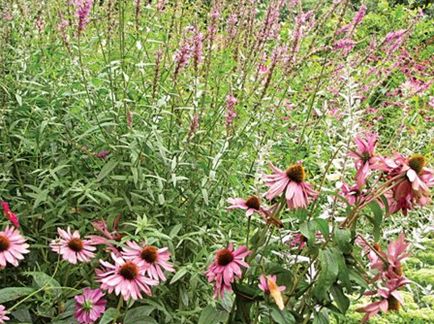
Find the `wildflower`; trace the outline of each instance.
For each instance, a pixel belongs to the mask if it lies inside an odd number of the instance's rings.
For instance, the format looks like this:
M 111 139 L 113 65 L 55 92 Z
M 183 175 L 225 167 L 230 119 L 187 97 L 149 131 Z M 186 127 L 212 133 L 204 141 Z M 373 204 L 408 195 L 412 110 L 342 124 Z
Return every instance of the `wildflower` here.
M 96 153 L 95 152 L 95 157 L 101 159 L 106 159 L 111 152 L 108 150 L 103 150 L 101 151 L 100 151 Z
M 376 293 L 380 299 L 379 301 L 376 301 L 361 308 L 357 309 L 358 312 L 362 312 L 366 313 L 366 314 L 362 321 L 366 322 L 379 313 L 380 311 L 385 313 L 388 311 L 398 311 L 400 307 L 403 303 L 402 297 L 398 290 L 401 287 L 411 282 L 404 277 L 400 277 L 391 279 L 386 282 L 386 287 L 380 287 Z
M 74 264 L 78 261 L 83 262 L 88 262 L 96 255 L 92 252 L 96 250 L 96 248 L 90 240 L 82 240 L 78 231 L 71 232 L 69 226 L 66 231 L 62 230 L 61 228 L 57 228 L 57 230 L 59 237 L 52 241 L 50 244 L 51 250 L 61 255 L 64 260 Z
M 103 267 L 102 269 L 96 269 L 97 281 L 101 283 L 101 288 L 111 293 L 114 291 L 116 295 L 121 294 L 125 301 L 131 299 L 136 300 L 142 297 L 142 292 L 151 297 L 152 293 L 150 286 L 157 285 L 159 282 L 145 276 L 146 269 L 143 261 L 137 262 L 133 260 L 126 260 L 122 257 L 118 257 L 112 253 L 111 256 L 114 261 L 114 264 L 101 260 L 100 261 Z
M 27 249 L 29 246 L 26 242 L 25 238 L 22 237 L 18 230 L 12 227 L 7 226 L 3 231 L 0 231 L 0 270 L 6 267 L 7 263 L 9 263 L 16 267 L 19 263 L 19 261 L 24 259 L 23 253 L 24 254 L 31 252 Z
M 199 127 L 199 114 L 197 113 L 195 113 L 191 121 L 188 135 L 188 139 L 192 138 L 195 134 L 196 132 Z
M 268 214 L 266 209 L 262 206 L 261 207 L 261 202 L 259 198 L 256 196 L 252 196 L 247 199 L 247 200 L 240 198 L 229 198 L 227 202 L 231 205 L 227 208 L 230 209 L 234 209 L 238 208 L 241 209 L 246 210 L 246 216 L 250 217 L 253 213 L 257 213 L 265 218 L 266 218 L 267 214 Z
M 208 268 L 206 275 L 209 282 L 215 281 L 214 288 L 214 298 L 222 298 L 225 291 L 232 291 L 231 285 L 236 278 L 240 278 L 242 273 L 241 267 L 248 268 L 249 266 L 243 259 L 251 253 L 245 246 L 241 246 L 236 250 L 234 251 L 232 242 L 228 247 L 217 251 L 215 257 L 214 261 Z
M 377 162 L 378 161 L 375 155 L 375 148 L 378 138 L 377 134 L 369 133 L 365 133 L 364 135 L 355 137 L 355 142 L 358 149 L 349 153 L 349 156 L 353 158 L 355 162 L 355 167 L 357 170 L 356 177 L 357 187 L 362 188 L 366 181 L 367 176 L 369 175 L 370 171 Z
M 171 255 L 167 247 L 158 249 L 157 247 L 150 245 L 146 245 L 140 246 L 135 242 L 129 241 L 126 243 L 128 247 L 124 247 L 122 253 L 123 257 L 127 260 L 133 260 L 136 262 L 144 262 L 145 273 L 151 278 L 157 280 L 165 281 L 166 279 L 163 271 L 175 272 L 174 268 L 168 261 Z
M 341 50 L 344 56 L 348 55 L 354 47 L 356 44 L 356 42 L 354 40 L 347 38 L 343 39 L 341 39 L 335 42 L 334 46 L 334 50 L 335 49 Z
M 300 250 L 302 250 L 306 245 L 307 239 L 303 234 L 299 233 L 293 233 L 295 234 L 291 234 L 284 239 L 285 243 L 289 241 L 289 246 L 292 248 L 296 247 Z
M 74 297 L 75 301 L 75 312 L 74 316 L 76 320 L 80 323 L 93 323 L 104 313 L 106 306 L 106 301 L 103 292 L 99 289 L 83 288 L 83 294 Z
M 260 282 L 258 286 L 266 295 L 271 295 L 279 309 L 282 310 L 284 309 L 284 305 L 281 293 L 283 291 L 286 289 L 286 286 L 278 286 L 276 282 L 276 280 L 277 280 L 275 275 L 265 276 L 266 275 L 261 275 L 259 279 Z
M 430 201 L 430 187 L 434 186 L 434 170 L 430 169 L 426 167 L 426 158 L 418 153 L 409 158 L 406 158 L 401 155 L 396 156 L 394 163 L 395 168 L 390 169 L 389 172 L 392 175 L 397 174 L 402 176 L 403 180 L 401 179 L 392 190 L 393 196 L 389 195 L 389 200 L 391 200 L 391 213 L 392 213 L 402 210 L 405 216 L 407 214 L 407 210 L 411 209 L 414 203 L 424 206 Z
M 383 252 L 379 246 L 375 245 L 376 252 L 371 250 L 370 249 L 368 257 L 370 261 L 370 269 L 376 269 L 380 273 L 381 277 L 388 278 L 392 278 L 403 275 L 402 267 L 402 263 L 409 255 L 407 252 L 409 244 L 406 243 L 404 234 L 401 234 L 395 241 L 391 242 L 388 246 L 387 252 Z
M 238 18 L 237 14 L 232 14 L 228 17 L 227 22 L 227 31 L 229 39 L 231 39 L 235 38 L 237 32 L 237 28 Z
M 192 55 L 192 48 L 190 43 L 185 40 L 183 40 L 180 47 L 176 52 L 174 56 L 175 65 L 175 71 L 174 73 L 175 79 L 179 73 L 183 68 L 187 66 L 189 62 Z
M 93 2 L 93 0 L 75 0 L 76 14 L 76 15 L 78 19 L 78 33 L 80 36 L 81 32 L 83 32 L 87 25 L 89 21 L 89 15 L 92 8 Z
M 271 164 L 271 167 L 274 173 L 270 175 L 265 175 L 264 179 L 266 184 L 270 188 L 265 195 L 267 199 L 271 200 L 285 191 L 285 197 L 287 202 L 288 208 L 292 209 L 299 208 L 306 208 L 310 198 L 316 199 L 317 195 L 318 195 L 305 180 L 305 172 L 301 162 L 290 166 L 285 172 Z
M 20 226 L 19 220 L 16 214 L 12 212 L 8 203 L 4 201 L 1 201 L 0 204 L 3 210 L 3 213 L 6 218 L 16 227 L 19 228 Z
M 237 102 L 237 100 L 234 96 L 230 95 L 228 95 L 226 99 L 226 126 L 228 127 L 232 125 L 233 121 L 237 115 L 237 114 L 234 108 Z
M 5 306 L 1 305 L 0 306 L 0 324 L 6 323 L 4 322 L 7 321 L 10 319 L 7 315 L 7 312 Z
M 342 195 L 346 198 L 349 205 L 354 205 L 361 194 L 361 192 L 358 185 L 356 184 L 350 187 L 348 184 L 344 183 L 342 183 L 341 190 Z

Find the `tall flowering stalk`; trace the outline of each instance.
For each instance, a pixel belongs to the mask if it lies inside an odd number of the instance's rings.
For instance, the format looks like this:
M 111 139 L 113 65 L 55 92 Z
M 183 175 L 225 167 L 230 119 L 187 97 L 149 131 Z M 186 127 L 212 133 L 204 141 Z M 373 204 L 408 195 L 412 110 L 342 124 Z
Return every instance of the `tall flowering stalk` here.
M 90 20 L 90 19 L 89 15 L 93 5 L 93 0 L 74 0 L 74 3 L 76 11 L 76 16 L 78 20 L 78 25 L 77 30 L 79 36 L 85 29 Z

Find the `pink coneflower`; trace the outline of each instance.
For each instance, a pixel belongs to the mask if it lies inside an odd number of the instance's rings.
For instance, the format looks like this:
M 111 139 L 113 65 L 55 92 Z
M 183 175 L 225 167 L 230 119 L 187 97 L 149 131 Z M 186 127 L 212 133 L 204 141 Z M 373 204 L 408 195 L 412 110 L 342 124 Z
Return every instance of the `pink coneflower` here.
M 104 313 L 106 306 L 106 301 L 103 292 L 99 289 L 83 288 L 83 294 L 74 297 L 75 301 L 75 312 L 74 316 L 76 320 L 80 323 L 86 323 L 84 324 L 93 323 Z
M 293 233 L 295 234 L 291 234 L 284 238 L 284 242 L 289 242 L 289 246 L 292 248 L 293 248 L 297 247 L 300 251 L 301 250 L 306 246 L 307 240 L 307 239 L 303 234 L 299 233 Z
M 300 162 L 289 167 L 287 170 L 283 171 L 272 164 L 270 166 L 274 173 L 270 175 L 264 175 L 265 184 L 271 188 L 265 194 L 266 198 L 270 200 L 278 196 L 285 191 L 285 197 L 287 202 L 288 208 L 292 209 L 299 208 L 306 208 L 309 203 L 310 198 L 316 199 L 318 193 L 311 188 L 310 184 L 304 181 L 305 179 L 305 171 Z
M 20 226 L 19 220 L 16 214 L 12 212 L 8 203 L 4 201 L 1 201 L 0 204 L 3 210 L 4 217 L 5 216 L 15 227 L 19 228 Z
M 1 305 L 0 306 L 0 324 L 6 323 L 4 322 L 7 321 L 10 319 L 7 315 L 7 312 L 5 306 Z
M 366 314 L 362 321 L 366 322 L 373 317 L 379 313 L 380 311 L 385 313 L 388 311 L 398 311 L 400 307 L 403 303 L 403 299 L 398 289 L 407 284 L 411 282 L 404 277 L 400 277 L 391 279 L 386 282 L 386 287 L 380 287 L 376 293 L 381 299 L 372 303 L 356 310 L 359 312 L 364 312 Z
M 398 167 L 394 168 L 389 171 L 391 175 L 395 174 L 402 175 L 403 180 L 399 181 L 396 186 L 392 190 L 393 196 L 389 195 L 392 204 L 391 213 L 393 213 L 402 210 L 404 215 L 407 215 L 407 210 L 411 209 L 414 203 L 424 206 L 430 201 L 430 187 L 434 186 L 434 170 L 430 169 L 426 167 L 426 158 L 418 153 L 409 158 L 406 158 L 401 155 L 396 155 L 394 162 Z M 393 165 L 390 162 L 389 165 Z
M 355 165 L 356 170 L 357 168 L 356 181 L 359 189 L 363 187 L 369 174 L 371 169 L 379 160 L 375 157 L 375 148 L 378 138 L 377 134 L 371 133 L 367 133 L 355 137 L 355 142 L 358 149 L 347 154 L 354 159 Z
M 237 208 L 241 209 L 246 210 L 246 216 L 250 217 L 253 213 L 257 213 L 260 215 L 265 218 L 268 214 L 267 209 L 262 206 L 261 203 L 260 199 L 256 196 L 252 196 L 247 199 L 248 200 L 241 198 L 230 198 L 227 200 L 230 205 L 227 209 L 237 209 Z
M 24 259 L 23 253 L 24 254 L 31 252 L 27 249 L 29 246 L 26 242 L 25 238 L 22 237 L 18 230 L 12 227 L 7 226 L 3 231 L 0 231 L 0 270 L 6 267 L 7 263 L 9 263 L 16 267 L 19 263 L 19 261 Z
M 168 262 L 171 255 L 167 247 L 163 248 L 158 248 L 154 246 L 150 245 L 146 245 L 140 246 L 135 242 L 129 241 L 126 243 L 128 247 L 124 247 L 122 253 L 123 257 L 127 260 L 133 260 L 136 262 L 144 262 L 145 273 L 151 278 L 160 281 L 160 280 L 165 282 L 166 278 L 163 271 L 175 272 L 175 271 L 171 263 Z
M 146 269 L 143 261 L 137 262 L 130 260 L 126 260 L 122 257 L 118 257 L 112 253 L 111 256 L 114 261 L 114 264 L 101 260 L 100 261 L 104 269 L 96 269 L 97 281 L 101 283 L 101 288 L 111 293 L 114 291 L 116 295 L 121 294 L 126 301 L 132 298 L 133 300 L 142 299 L 142 292 L 151 297 L 152 293 L 150 286 L 157 285 L 159 282 L 145 276 Z
M 71 232 L 70 228 L 68 226 L 67 231 L 62 230 L 61 228 L 57 228 L 57 230 L 59 237 L 52 241 L 50 244 L 51 250 L 61 255 L 64 260 L 74 264 L 78 262 L 89 262 L 96 255 L 92 252 L 96 250 L 96 248 L 90 240 L 82 240 L 78 231 Z
M 409 255 L 407 251 L 409 246 L 409 245 L 405 240 L 404 234 L 401 234 L 397 239 L 389 244 L 386 252 L 382 251 L 380 246 L 377 244 L 374 245 L 375 251 L 372 251 L 368 245 L 363 246 L 366 252 L 367 250 L 371 269 L 376 269 L 379 274 L 378 278 L 380 277 L 389 279 L 399 277 L 397 276 L 402 276 L 403 272 L 402 267 L 402 263 Z
M 283 291 L 286 289 L 286 286 L 278 286 L 276 281 L 277 279 L 275 275 L 268 275 L 270 276 L 261 275 L 259 279 L 260 282 L 258 286 L 266 295 L 271 295 L 279 309 L 282 310 L 284 309 L 284 305 L 283 300 L 281 293 Z
M 250 266 L 243 260 L 251 253 L 246 246 L 241 246 L 236 250 L 234 251 L 232 242 L 228 247 L 217 251 L 215 257 L 214 261 L 208 268 L 206 275 L 209 282 L 215 281 L 214 288 L 214 298 L 222 298 L 225 291 L 232 291 L 231 285 L 234 280 L 241 277 L 242 273 L 241 267 L 247 268 Z
M 341 190 L 342 195 L 346 198 L 349 205 L 354 205 L 360 196 L 361 194 L 361 192 L 358 185 L 356 184 L 350 187 L 348 184 L 344 183 L 342 183 Z

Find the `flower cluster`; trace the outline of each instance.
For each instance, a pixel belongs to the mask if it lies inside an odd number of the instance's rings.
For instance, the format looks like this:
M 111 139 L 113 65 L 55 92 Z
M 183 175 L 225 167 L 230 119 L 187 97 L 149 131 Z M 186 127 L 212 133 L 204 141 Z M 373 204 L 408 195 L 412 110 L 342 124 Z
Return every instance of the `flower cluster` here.
M 408 245 L 405 241 L 405 237 L 402 233 L 396 241 L 391 242 L 388 247 L 387 252 L 383 252 L 378 245 L 374 246 L 372 250 L 363 240 L 360 243 L 368 255 L 370 262 L 370 268 L 377 271 L 374 280 L 378 282 L 378 289 L 367 293 L 367 295 L 376 296 L 379 300 L 373 302 L 357 310 L 366 313 L 363 320 L 367 321 L 380 312 L 397 311 L 404 301 L 398 289 L 411 282 L 403 275 L 402 263 L 408 256 Z

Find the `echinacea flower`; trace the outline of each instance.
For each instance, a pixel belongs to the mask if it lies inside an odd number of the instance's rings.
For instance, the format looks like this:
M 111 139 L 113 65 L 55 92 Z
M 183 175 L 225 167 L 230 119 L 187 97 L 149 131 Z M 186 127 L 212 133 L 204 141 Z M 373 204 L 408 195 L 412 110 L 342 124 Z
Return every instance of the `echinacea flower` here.
M 256 196 L 251 196 L 247 199 L 239 198 L 230 198 L 227 200 L 230 205 L 227 209 L 237 209 L 237 208 L 241 209 L 246 210 L 246 216 L 250 217 L 253 213 L 257 213 L 263 217 L 266 218 L 267 214 L 267 209 L 264 208 L 261 204 L 261 203 L 260 199 Z
M 361 194 L 361 192 L 358 185 L 356 184 L 350 187 L 348 184 L 344 183 L 342 183 L 341 190 L 342 194 L 346 199 L 349 205 L 354 205 Z
M 387 252 L 383 252 L 379 246 L 375 246 L 377 253 L 370 251 L 369 256 L 371 269 L 376 269 L 385 276 L 389 278 L 402 275 L 402 263 L 409 255 L 407 252 L 409 245 L 405 240 L 405 236 L 401 233 L 397 239 L 393 241 L 388 245 Z M 383 258 L 383 259 L 378 256 L 379 253 Z M 382 260 L 384 259 L 388 262 L 386 263 Z
M 0 231 L 0 269 L 5 268 L 8 262 L 9 263 L 16 267 L 19 263 L 19 261 L 24 259 L 23 255 L 30 252 L 28 249 L 29 245 L 26 243 L 26 239 L 20 234 L 18 230 L 13 227 L 8 226 L 2 231 Z
M 419 154 L 416 154 L 409 158 L 406 158 L 401 155 L 396 155 L 395 162 L 395 168 L 389 170 L 389 172 L 392 176 L 397 174 L 402 176 L 403 180 L 398 181 L 396 186 L 392 190 L 393 195 L 390 193 L 386 196 L 389 198 L 390 212 L 394 213 L 402 209 L 403 214 L 407 216 L 407 211 L 413 207 L 413 204 L 417 204 L 424 207 L 430 200 L 430 187 L 434 186 L 434 170 L 430 169 L 426 167 L 426 158 Z
M 144 262 L 145 273 L 150 277 L 158 281 L 165 281 L 166 279 L 163 271 L 175 272 L 173 266 L 168 262 L 171 255 L 167 247 L 163 248 L 158 248 L 154 246 L 150 245 L 145 245 L 141 246 L 135 242 L 129 241 L 126 243 L 128 247 L 124 247 L 122 253 L 123 257 L 127 260 L 133 260 L 137 262 Z
M 150 286 L 157 285 L 159 282 L 145 276 L 146 270 L 143 261 L 137 262 L 133 260 L 126 260 L 122 257 L 118 257 L 112 253 L 111 256 L 114 261 L 114 264 L 101 260 L 100 261 L 103 267 L 102 269 L 96 269 L 97 281 L 101 283 L 101 289 L 106 290 L 110 293 L 114 291 L 116 295 L 121 294 L 126 301 L 132 298 L 133 300 L 142 299 L 142 292 L 151 297 L 152 293 Z
M 7 312 L 5 306 L 1 305 L 0 306 L 0 324 L 6 323 L 4 322 L 7 321 L 10 319 L 7 315 Z
M 274 173 L 270 175 L 264 175 L 265 184 L 271 188 L 265 194 L 266 198 L 270 200 L 278 196 L 285 191 L 285 197 L 287 202 L 288 208 L 292 209 L 299 208 L 306 208 L 310 198 L 316 199 L 318 193 L 311 188 L 310 184 L 304 181 L 305 179 L 305 172 L 301 162 L 290 166 L 285 172 L 271 164 L 270 165 Z
M 411 282 L 404 277 L 399 277 L 391 279 L 386 282 L 386 287 L 380 287 L 376 293 L 380 298 L 380 300 L 376 301 L 361 308 L 357 309 L 358 312 L 362 312 L 366 313 L 362 321 L 365 322 L 369 321 L 369 320 L 380 312 L 386 313 L 388 311 L 398 311 L 400 307 L 403 303 L 403 299 L 398 289 L 403 286 Z
M 241 267 L 248 268 L 249 266 L 244 259 L 251 253 L 246 246 L 241 246 L 234 251 L 233 245 L 231 242 L 227 248 L 220 249 L 216 253 L 214 261 L 208 268 L 206 275 L 209 282 L 215 281 L 214 288 L 214 298 L 222 298 L 225 291 L 232 291 L 231 285 L 236 278 L 240 278 L 242 274 Z
M 61 255 L 64 260 L 76 265 L 78 261 L 83 262 L 88 262 L 96 255 L 92 252 L 96 250 L 96 248 L 90 240 L 82 240 L 78 231 L 71 232 L 69 226 L 66 231 L 62 230 L 61 228 L 57 228 L 57 230 L 59 237 L 54 240 L 50 244 L 52 251 L 53 251 Z
M 284 305 L 281 293 L 283 291 L 286 289 L 286 286 L 278 286 L 277 283 L 277 279 L 275 275 L 268 275 L 270 276 L 261 275 L 259 279 L 260 282 L 258 286 L 266 295 L 271 295 L 279 309 L 282 310 L 284 309 Z
M 295 234 L 290 234 L 288 237 L 284 238 L 284 242 L 289 242 L 289 246 L 292 248 L 296 247 L 300 250 L 302 250 L 306 245 L 307 239 L 303 234 L 299 233 L 293 233 Z
M 359 188 L 362 188 L 366 181 L 367 176 L 369 175 L 370 171 L 377 162 L 378 160 L 375 156 L 375 148 L 378 138 L 377 134 L 371 133 L 366 133 L 363 135 L 355 137 L 355 141 L 357 148 L 357 150 L 350 152 L 348 155 L 353 158 L 355 163 L 355 167 L 357 171 L 356 176 L 356 181 Z
M 106 306 L 106 301 L 104 298 L 104 293 L 99 289 L 83 288 L 83 294 L 74 297 L 75 301 L 75 312 L 74 316 L 77 321 L 84 324 L 93 323 L 104 313 Z
M 8 203 L 4 201 L 1 201 L 0 204 L 3 210 L 4 217 L 5 216 L 15 227 L 19 228 L 20 226 L 20 224 L 17 215 L 11 211 L 10 207 Z

